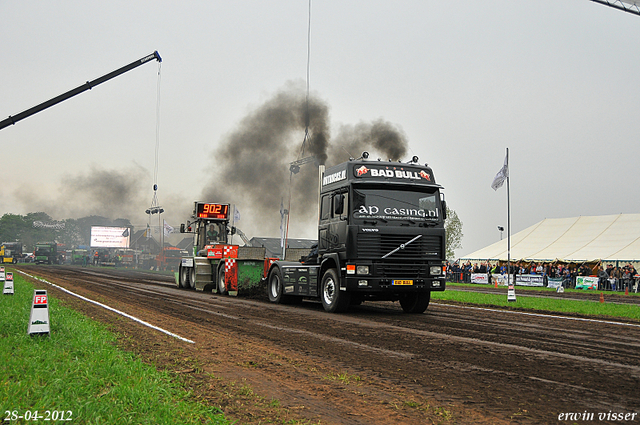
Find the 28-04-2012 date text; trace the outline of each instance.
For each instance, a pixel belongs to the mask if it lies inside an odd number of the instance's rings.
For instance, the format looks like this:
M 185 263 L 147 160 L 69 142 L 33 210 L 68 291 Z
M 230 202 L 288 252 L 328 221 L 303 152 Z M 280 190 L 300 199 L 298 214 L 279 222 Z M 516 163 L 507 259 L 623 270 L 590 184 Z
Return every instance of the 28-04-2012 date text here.
M 4 413 L 4 422 L 19 421 L 72 421 L 73 419 L 73 412 L 70 410 L 46 410 L 42 412 L 35 410 L 27 410 L 23 412 L 16 410 L 6 410 Z

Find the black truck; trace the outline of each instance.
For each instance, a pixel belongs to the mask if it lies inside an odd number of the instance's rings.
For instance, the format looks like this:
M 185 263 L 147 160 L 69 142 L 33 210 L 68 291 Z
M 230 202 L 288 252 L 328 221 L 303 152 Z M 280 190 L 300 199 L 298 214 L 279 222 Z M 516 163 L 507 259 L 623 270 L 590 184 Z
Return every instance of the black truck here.
M 446 254 L 444 220 L 446 216 L 446 205 L 441 186 L 437 184 L 432 170 L 426 165 L 419 165 L 417 156 L 410 163 L 374 161 L 367 161 L 364 153 L 363 158 L 351 161 L 320 171 L 320 184 L 318 244 L 315 250 L 298 262 L 278 261 L 271 266 L 267 279 L 267 290 L 270 301 L 277 303 L 295 303 L 306 297 L 319 298 L 327 312 L 339 312 L 368 300 L 399 301 L 404 313 L 422 313 L 429 307 L 431 291 L 445 291 L 445 275 L 443 268 Z

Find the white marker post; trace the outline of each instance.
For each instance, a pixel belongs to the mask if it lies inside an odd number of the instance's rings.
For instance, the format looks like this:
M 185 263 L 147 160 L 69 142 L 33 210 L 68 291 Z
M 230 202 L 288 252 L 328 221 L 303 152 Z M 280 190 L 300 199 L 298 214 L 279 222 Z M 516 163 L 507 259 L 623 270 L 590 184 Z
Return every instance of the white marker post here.
M 7 272 L 5 277 L 4 268 L 2 268 L 2 278 L 4 281 L 4 285 L 3 294 L 7 294 L 12 295 L 14 294 L 14 288 L 13 273 L 11 272 Z
M 514 302 L 516 301 L 516 297 L 514 285 L 511 281 L 508 288 L 508 292 L 507 301 L 510 302 Z
M 47 290 L 34 290 L 34 293 L 30 318 L 28 330 L 28 334 L 49 334 L 50 332 L 49 316 Z

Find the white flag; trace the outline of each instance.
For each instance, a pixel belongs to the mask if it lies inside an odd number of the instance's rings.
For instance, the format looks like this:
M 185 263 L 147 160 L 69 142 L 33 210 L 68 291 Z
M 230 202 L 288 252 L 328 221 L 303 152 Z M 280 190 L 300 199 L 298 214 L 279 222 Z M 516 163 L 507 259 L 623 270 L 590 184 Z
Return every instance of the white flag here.
M 164 221 L 164 236 L 167 236 L 174 231 L 174 228 L 167 223 L 166 220 L 162 220 Z
M 234 205 L 234 222 L 240 221 L 240 213 Z
M 491 185 L 491 187 L 495 190 L 496 190 L 502 186 L 509 175 L 508 164 L 508 152 L 505 157 L 504 164 L 503 166 L 496 175 Z

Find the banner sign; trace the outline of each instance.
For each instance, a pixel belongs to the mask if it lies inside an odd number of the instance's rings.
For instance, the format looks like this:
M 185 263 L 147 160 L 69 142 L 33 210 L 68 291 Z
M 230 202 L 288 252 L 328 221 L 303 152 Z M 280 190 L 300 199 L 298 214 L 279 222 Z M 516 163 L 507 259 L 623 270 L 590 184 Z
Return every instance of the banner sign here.
M 540 275 L 516 275 L 516 285 L 523 286 L 544 286 L 544 276 Z
M 561 278 L 548 278 L 548 287 L 551 288 L 557 288 L 562 286 L 562 283 L 563 279 Z
M 126 249 L 129 248 L 130 236 L 130 232 L 129 228 L 125 227 L 101 226 L 91 226 L 91 242 L 90 246 L 93 248 L 122 248 Z
M 577 276 L 576 279 L 576 284 L 575 289 L 579 289 L 596 290 L 598 289 L 598 277 L 592 276 Z
M 507 280 L 507 275 L 499 274 L 492 274 L 491 278 L 493 282 L 497 282 L 499 286 L 506 286 L 508 285 Z M 509 283 L 513 284 L 513 276 L 509 274 Z
M 48 222 L 50 223 L 39 221 L 34 221 L 32 224 L 34 228 L 41 228 L 58 230 L 62 230 L 66 227 L 64 222 Z
M 489 283 L 488 274 L 484 273 L 472 273 L 471 276 L 471 283 L 483 284 L 487 284 Z

